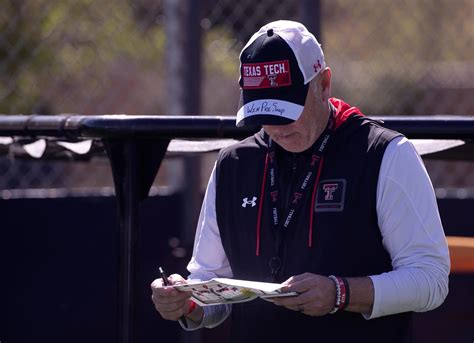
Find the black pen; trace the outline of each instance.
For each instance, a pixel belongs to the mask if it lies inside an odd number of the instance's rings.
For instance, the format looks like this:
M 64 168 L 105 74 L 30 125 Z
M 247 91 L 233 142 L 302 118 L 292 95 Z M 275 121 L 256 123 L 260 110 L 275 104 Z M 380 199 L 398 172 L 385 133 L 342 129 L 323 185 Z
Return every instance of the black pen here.
M 170 285 L 168 278 L 166 274 L 162 268 L 163 267 L 159 267 L 159 272 L 163 282 L 163 285 L 168 286 Z M 180 317 L 179 321 L 185 328 L 189 327 L 187 325 L 187 321 L 184 315 Z

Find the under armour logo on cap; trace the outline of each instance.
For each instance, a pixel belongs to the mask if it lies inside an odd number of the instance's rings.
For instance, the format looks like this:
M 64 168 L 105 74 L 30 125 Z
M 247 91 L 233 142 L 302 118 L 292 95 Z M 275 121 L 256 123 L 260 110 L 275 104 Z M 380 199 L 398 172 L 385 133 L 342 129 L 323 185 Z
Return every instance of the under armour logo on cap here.
M 243 201 L 242 205 L 240 205 L 244 208 L 248 207 L 247 206 L 247 205 L 251 205 L 251 207 L 255 207 L 256 205 L 256 203 L 257 197 L 253 197 L 250 201 L 248 197 L 246 197 L 242 199 Z

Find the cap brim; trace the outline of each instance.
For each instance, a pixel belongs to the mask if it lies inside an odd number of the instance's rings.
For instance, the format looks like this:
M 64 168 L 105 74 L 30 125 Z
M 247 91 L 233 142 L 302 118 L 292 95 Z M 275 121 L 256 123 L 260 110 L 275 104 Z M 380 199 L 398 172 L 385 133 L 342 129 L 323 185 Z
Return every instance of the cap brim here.
M 236 125 L 239 127 L 251 125 L 287 125 L 292 123 L 298 119 L 303 111 L 304 106 L 283 100 L 275 99 L 258 99 L 244 104 L 240 107 L 238 113 L 237 112 Z
M 307 85 L 287 87 L 277 89 L 259 90 L 241 90 L 238 114 L 237 112 L 236 124 L 238 127 L 250 125 L 287 125 L 297 120 L 303 111 L 309 86 Z

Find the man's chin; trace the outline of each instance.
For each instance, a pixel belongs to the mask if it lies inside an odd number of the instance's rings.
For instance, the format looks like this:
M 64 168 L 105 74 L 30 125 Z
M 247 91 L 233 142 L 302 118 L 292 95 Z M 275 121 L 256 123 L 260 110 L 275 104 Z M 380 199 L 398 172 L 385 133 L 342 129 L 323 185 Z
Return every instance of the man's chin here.
M 277 142 L 283 149 L 289 152 L 294 153 L 298 153 L 306 150 L 301 148 L 301 145 L 293 143 L 279 143 Z

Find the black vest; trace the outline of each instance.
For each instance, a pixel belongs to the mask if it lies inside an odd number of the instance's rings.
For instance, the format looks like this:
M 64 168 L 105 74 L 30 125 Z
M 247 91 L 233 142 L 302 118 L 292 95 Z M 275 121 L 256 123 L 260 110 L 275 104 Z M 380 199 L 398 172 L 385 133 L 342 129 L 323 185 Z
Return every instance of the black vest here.
M 336 275 L 350 277 L 374 275 L 392 270 L 390 257 L 383 246 L 376 211 L 376 194 L 379 170 L 385 149 L 389 142 L 400 134 L 381 127 L 376 122 L 360 116 L 353 116 L 346 120 L 332 136 L 325 154 L 314 207 L 311 209 L 311 191 L 307 196 L 293 223 L 284 233 L 281 255 L 282 267 L 276 281 L 281 282 L 292 276 L 306 272 L 324 275 Z M 216 175 L 216 206 L 217 220 L 223 245 L 235 278 L 259 281 L 271 281 L 270 259 L 275 256 L 275 235 L 271 217 L 270 198 L 267 187 L 262 199 L 261 195 L 267 144 L 265 135 L 262 131 L 237 144 L 223 149 L 218 156 Z M 349 341 L 376 342 L 409 342 L 410 317 L 408 313 L 367 320 L 357 313 L 344 312 L 318 317 L 312 317 L 277 306 L 259 299 L 248 303 L 233 305 L 232 318 L 232 342 L 258 342 L 264 341 L 292 342 L 300 338 L 311 339 L 316 342 L 345 342 Z M 304 169 L 311 152 L 294 154 L 278 149 L 277 154 L 282 192 L 287 193 L 292 182 L 296 182 L 298 174 Z M 257 225 L 258 210 L 262 200 L 259 256 L 256 255 Z M 310 211 L 314 211 L 312 234 L 312 247 L 308 246 L 310 233 L 309 224 Z

